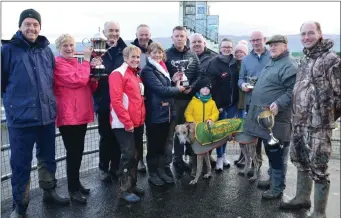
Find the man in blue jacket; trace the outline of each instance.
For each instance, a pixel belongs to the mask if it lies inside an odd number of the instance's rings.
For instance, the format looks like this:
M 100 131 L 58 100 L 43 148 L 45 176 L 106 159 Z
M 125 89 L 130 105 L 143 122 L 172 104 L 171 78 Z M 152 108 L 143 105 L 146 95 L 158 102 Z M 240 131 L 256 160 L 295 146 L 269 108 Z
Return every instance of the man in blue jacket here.
M 33 146 L 36 142 L 36 155 L 38 162 L 39 186 L 44 190 L 43 199 L 46 202 L 52 202 L 58 204 L 65 205 L 69 203 L 69 199 L 61 197 L 55 191 L 56 183 L 55 174 L 56 170 L 55 151 L 55 135 L 56 101 L 53 92 L 53 79 L 54 57 L 52 51 L 48 46 L 49 42 L 46 37 L 39 35 L 41 27 L 41 18 L 39 13 L 32 9 L 27 9 L 21 13 L 19 21 L 19 29 L 10 41 L 2 41 L 1 56 L 1 93 L 5 109 L 8 129 L 11 153 L 10 161 L 12 172 L 11 182 L 12 186 L 13 204 L 13 211 L 10 217 L 24 217 L 29 203 L 30 180 L 30 176 Z
M 247 77 L 259 77 L 261 72 L 265 66 L 269 63 L 270 59 L 270 54 L 269 50 L 265 46 L 266 38 L 262 33 L 258 31 L 254 31 L 251 35 L 250 40 L 253 48 L 249 55 L 245 56 L 242 61 L 240 70 L 239 74 L 239 78 L 238 85 L 241 90 L 246 93 L 246 112 L 248 112 L 249 105 L 251 101 L 252 89 L 247 88 L 246 86 L 249 81 L 248 81 Z M 260 167 L 262 162 L 262 142 L 261 138 L 258 142 L 256 149 L 257 155 L 260 162 Z M 258 182 L 258 187 L 261 188 L 268 189 L 270 186 L 270 179 L 268 180 Z M 255 173 L 253 171 L 249 171 L 249 176 L 251 176 Z M 268 174 L 271 175 L 270 169 L 269 167 Z

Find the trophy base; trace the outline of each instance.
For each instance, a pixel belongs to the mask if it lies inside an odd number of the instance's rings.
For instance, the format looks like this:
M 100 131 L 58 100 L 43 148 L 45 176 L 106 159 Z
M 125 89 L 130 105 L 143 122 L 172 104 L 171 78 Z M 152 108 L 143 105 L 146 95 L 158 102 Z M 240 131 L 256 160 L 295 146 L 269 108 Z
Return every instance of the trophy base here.
M 108 77 L 108 75 L 106 74 L 90 74 L 90 78 L 97 78 Z
M 183 81 L 179 83 L 181 84 L 180 85 L 186 88 L 189 88 L 189 82 L 187 81 Z
M 250 84 L 246 85 L 246 88 L 253 89 L 254 89 L 254 86 L 252 85 L 248 85 Z
M 275 145 L 279 143 L 279 140 L 276 139 L 272 137 L 269 141 L 268 139 L 268 144 L 271 146 Z

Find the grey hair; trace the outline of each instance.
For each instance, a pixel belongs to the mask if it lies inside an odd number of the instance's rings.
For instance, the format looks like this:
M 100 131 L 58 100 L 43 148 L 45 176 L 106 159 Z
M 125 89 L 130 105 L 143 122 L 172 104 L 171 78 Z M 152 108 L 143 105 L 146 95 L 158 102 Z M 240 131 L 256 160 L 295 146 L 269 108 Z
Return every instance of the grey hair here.
M 70 40 L 74 42 L 75 42 L 75 39 L 69 34 L 63 34 L 59 36 L 55 41 L 55 43 L 57 50 L 61 50 L 60 49 L 62 45 L 65 41 Z
M 207 42 L 206 41 L 202 34 L 198 33 L 196 33 L 192 34 L 189 38 L 190 42 L 192 41 L 195 36 L 196 38 L 196 36 L 201 38 L 203 41 L 203 42 Z
M 106 30 L 108 24 L 116 24 L 120 29 L 120 25 L 119 22 L 115 21 L 108 21 L 106 22 L 105 22 L 104 26 L 104 30 Z

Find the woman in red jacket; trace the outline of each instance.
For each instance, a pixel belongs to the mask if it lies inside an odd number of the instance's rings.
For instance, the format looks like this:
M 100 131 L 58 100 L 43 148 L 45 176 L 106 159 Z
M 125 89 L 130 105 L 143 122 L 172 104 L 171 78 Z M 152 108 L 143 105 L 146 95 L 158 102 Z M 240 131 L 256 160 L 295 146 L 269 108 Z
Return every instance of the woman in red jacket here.
M 141 199 L 135 194 L 143 194 L 144 190 L 136 186 L 137 180 L 137 158 L 143 154 L 138 154 L 138 149 L 143 139 L 143 134 L 145 117 L 144 92 L 144 87 L 138 73 L 139 73 L 139 67 L 141 51 L 138 47 L 131 45 L 123 50 L 124 63 L 110 74 L 109 79 L 110 106 L 111 110 L 110 115 L 110 121 L 113 131 L 119 142 L 121 150 L 121 158 L 120 167 L 118 173 L 121 195 L 122 198 L 129 202 L 137 202 Z
M 75 41 L 73 37 L 67 34 L 64 34 L 57 38 L 55 44 L 60 53 L 60 56 L 56 57 L 56 64 L 54 72 L 54 88 L 57 104 L 57 113 L 56 124 L 61 134 L 66 150 L 66 162 L 68 185 L 68 189 L 71 200 L 81 203 L 86 203 L 87 199 L 83 194 L 88 194 L 90 190 L 83 187 L 79 179 L 79 171 L 81 164 L 85 138 L 87 123 L 94 122 L 94 112 L 92 98 L 92 93 L 96 88 L 98 82 L 94 79 L 90 79 L 90 60 L 91 50 L 86 48 L 84 52 L 84 60 L 82 64 L 78 63 L 77 59 L 73 57 L 75 50 Z

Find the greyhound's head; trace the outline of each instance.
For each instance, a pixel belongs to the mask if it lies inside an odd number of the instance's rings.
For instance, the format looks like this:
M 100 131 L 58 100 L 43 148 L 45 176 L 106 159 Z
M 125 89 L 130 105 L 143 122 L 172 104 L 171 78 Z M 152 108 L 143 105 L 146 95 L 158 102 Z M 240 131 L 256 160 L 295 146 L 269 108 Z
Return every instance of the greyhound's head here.
M 176 126 L 175 129 L 175 135 L 178 137 L 180 144 L 193 143 L 195 138 L 195 124 L 193 123 L 188 123 L 186 124 L 181 124 Z

